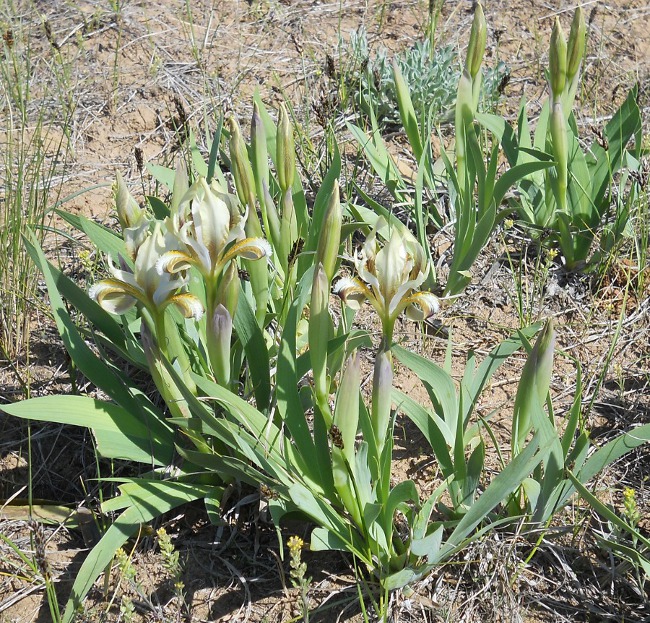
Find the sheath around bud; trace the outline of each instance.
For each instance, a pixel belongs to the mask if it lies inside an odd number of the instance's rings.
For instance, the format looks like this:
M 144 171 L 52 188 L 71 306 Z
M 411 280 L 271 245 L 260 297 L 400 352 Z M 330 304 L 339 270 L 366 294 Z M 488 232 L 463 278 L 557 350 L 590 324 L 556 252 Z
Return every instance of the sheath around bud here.
M 215 309 L 211 319 L 208 319 L 208 325 L 206 334 L 208 345 L 208 353 L 212 367 L 214 373 L 218 383 L 227 388 L 230 381 L 230 358 L 232 331 L 233 325 L 231 316 L 228 311 L 223 305 L 219 304 Z
M 340 432 L 343 445 L 342 452 L 349 465 L 354 465 L 355 447 L 355 440 L 358 427 L 359 417 L 360 384 L 361 380 L 360 357 L 355 350 L 348 359 L 342 376 L 337 394 L 334 415 L 334 423 Z
M 381 453 L 383 447 L 389 430 L 391 409 L 391 397 L 393 378 L 393 372 L 390 354 L 387 350 L 382 349 L 376 357 L 374 368 L 372 394 L 372 421 L 378 452 Z
M 229 122 L 230 138 L 229 147 L 233 177 L 234 177 L 237 193 L 241 202 L 251 210 L 255 210 L 255 186 L 253 172 L 248 155 L 246 145 L 242 137 L 239 125 L 234 117 L 230 117 Z
M 575 12 L 571 27 L 567 48 L 567 79 L 570 83 L 578 72 L 585 53 L 586 27 L 582 9 L 579 5 Z
M 277 171 L 278 183 L 284 195 L 293 185 L 295 172 L 295 147 L 293 133 L 293 128 L 285 106 L 283 103 L 280 107 L 277 136 Z
M 331 320 L 329 314 L 329 283 L 322 265 L 318 264 L 314 272 L 311 296 L 310 313 L 308 329 L 309 349 L 314 381 L 314 392 L 318 404 L 327 424 L 331 424 L 331 419 L 328 402 L 329 392 L 327 377 L 327 351 L 331 325 Z
M 323 266 L 326 275 L 330 284 L 335 274 L 341 240 L 342 216 L 342 212 L 339 194 L 339 182 L 338 179 L 334 181 L 333 187 L 320 231 L 316 256 L 316 263 L 320 262 Z
M 471 30 L 469 43 L 467 53 L 465 68 L 469 73 L 472 79 L 475 79 L 479 72 L 483 61 L 487 38 L 487 25 L 481 4 L 477 3 Z

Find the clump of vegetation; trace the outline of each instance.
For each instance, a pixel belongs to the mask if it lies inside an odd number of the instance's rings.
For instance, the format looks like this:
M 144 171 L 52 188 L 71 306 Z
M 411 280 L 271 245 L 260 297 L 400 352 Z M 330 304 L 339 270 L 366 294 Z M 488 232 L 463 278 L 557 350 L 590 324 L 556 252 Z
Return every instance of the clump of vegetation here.
M 379 123 L 389 126 L 400 125 L 399 96 L 392 66 L 396 64 L 409 87 L 416 118 L 432 127 L 453 122 L 457 83 L 462 72 L 462 65 L 456 47 L 449 45 L 433 48 L 430 39 L 418 40 L 409 48 L 391 57 L 385 48 L 379 47 L 373 55 L 370 48 L 366 31 L 362 28 L 351 33 L 349 45 L 342 49 L 346 59 L 343 80 L 347 82 L 349 98 L 367 114 L 372 110 Z M 485 110 L 493 110 L 511 73 L 504 61 L 498 61 L 495 67 L 487 69 L 481 91 L 481 107 Z

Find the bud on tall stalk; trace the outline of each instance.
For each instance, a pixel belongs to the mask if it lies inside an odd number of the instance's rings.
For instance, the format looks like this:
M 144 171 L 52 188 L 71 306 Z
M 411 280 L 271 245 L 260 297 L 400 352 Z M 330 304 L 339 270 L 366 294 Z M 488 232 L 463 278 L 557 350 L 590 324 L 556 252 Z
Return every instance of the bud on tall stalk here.
M 241 202 L 247 206 L 249 210 L 245 228 L 247 236 L 253 238 L 261 238 L 263 234 L 256 209 L 255 196 L 255 183 L 253 173 L 245 143 L 242 137 L 239 126 L 235 118 L 229 118 L 230 138 L 230 151 L 232 170 L 238 194 Z M 250 276 L 251 285 L 256 304 L 256 318 L 261 326 L 264 322 L 266 316 L 268 297 L 268 270 L 266 264 L 252 261 L 245 260 L 244 264 Z
M 571 27 L 567 49 L 567 85 L 565 99 L 563 103 L 565 116 L 568 118 L 574 101 L 578 86 L 580 77 L 580 69 L 582 61 L 584 57 L 586 45 L 586 26 L 582 9 L 579 5 L 575 12 Z
M 318 263 L 315 269 L 312 288 L 308 332 L 310 358 L 313 372 L 314 390 L 316 401 L 325 421 L 325 425 L 329 428 L 332 422 L 332 418 L 329 406 L 329 385 L 327 377 L 327 348 L 330 334 L 331 324 L 329 313 L 329 282 L 322 265 Z
M 257 220 L 257 216 L 255 212 L 255 183 L 252 168 L 249 159 L 246 145 L 243 139 L 239 125 L 234 116 L 231 116 L 228 121 L 230 133 L 229 149 L 230 153 L 232 171 L 235 182 L 236 189 L 241 202 L 251 210 L 249 220 Z M 255 235 L 259 235 L 256 231 Z
M 224 387 L 228 387 L 230 382 L 230 358 L 232 331 L 233 325 L 231 316 L 227 309 L 220 303 L 215 309 L 212 318 L 207 318 L 206 329 L 207 349 L 212 369 L 215 375 L 217 382 Z
M 338 179 L 334 181 L 333 187 L 320 231 L 316 256 L 316 263 L 322 263 L 328 281 L 331 282 L 335 274 L 339 249 L 341 242 L 342 214 L 339 193 L 339 182 Z
M 355 350 L 348 359 L 341 379 L 336 398 L 333 425 L 339 430 L 343 454 L 349 465 L 354 465 L 355 449 L 355 440 L 358 427 L 359 415 L 360 385 L 361 380 L 360 357 Z
M 253 103 L 253 113 L 251 121 L 251 141 L 252 165 L 256 187 L 259 203 L 263 205 L 264 187 L 269 187 L 269 171 L 266 133 L 257 102 Z
M 178 209 L 181 201 L 189 189 L 189 179 L 187 169 L 184 161 L 181 157 L 178 162 L 175 172 L 170 209 L 172 213 Z
M 531 431 L 532 415 L 532 409 L 535 404 L 543 408 L 548 395 L 553 365 L 554 348 L 556 335 L 552 317 L 547 322 L 539 336 L 524 366 L 519 384 L 515 401 L 512 432 L 512 452 L 514 457 L 523 449 L 526 438 Z
M 390 352 L 382 348 L 376 358 L 374 368 L 372 394 L 372 407 L 371 414 L 373 427 L 378 453 L 381 454 L 389 430 L 391 409 L 391 397 L 393 378 L 393 372 Z
M 467 68 L 462 73 L 458 84 L 455 114 L 455 126 L 456 142 L 455 149 L 456 153 L 457 175 L 459 185 L 459 189 L 462 194 L 465 190 L 466 150 L 466 127 L 471 121 L 474 115 L 473 104 L 474 100 L 472 86 L 472 80 Z
M 465 67 L 469 74 L 472 80 L 476 79 L 482 64 L 486 46 L 487 36 L 487 25 L 481 4 L 477 2 L 470 34 L 470 40 L 468 46 Z
M 277 138 L 277 172 L 278 182 L 282 192 L 284 194 L 293 186 L 295 171 L 295 147 L 293 133 L 293 128 L 285 106 L 281 103 L 278 123 Z
M 221 304 L 226 308 L 231 317 L 235 315 L 241 287 L 239 279 L 239 273 L 236 261 L 232 260 L 223 274 L 219 283 L 216 296 L 216 305 Z
M 551 90 L 554 101 L 560 101 L 565 88 L 567 75 L 567 46 L 564 34 L 558 17 L 556 17 L 554 26 L 551 37 L 549 53 L 549 77 Z

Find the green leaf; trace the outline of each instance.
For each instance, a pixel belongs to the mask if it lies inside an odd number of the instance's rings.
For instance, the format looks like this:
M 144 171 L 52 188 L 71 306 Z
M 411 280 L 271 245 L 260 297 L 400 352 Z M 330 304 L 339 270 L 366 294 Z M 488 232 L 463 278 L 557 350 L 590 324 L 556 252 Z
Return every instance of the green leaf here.
M 381 584 L 383 589 L 388 592 L 402 588 L 415 581 L 419 576 L 417 572 L 410 568 L 406 568 L 381 579 Z
M 131 261 L 122 238 L 119 234 L 81 215 L 73 215 L 63 210 L 56 209 L 55 212 L 70 224 L 86 234 L 96 247 L 103 253 L 110 256 L 114 262 L 118 262 L 120 257 L 130 264 Z
M 175 176 L 175 171 L 170 168 L 154 164 L 147 162 L 145 166 L 151 175 L 160 183 L 166 186 L 169 192 L 173 191 Z
M 325 528 L 317 527 L 312 530 L 310 541 L 310 549 L 313 551 L 329 551 L 333 550 L 340 551 L 349 551 L 349 546 L 347 542 L 342 539 L 335 533 Z
M 245 293 L 241 291 L 233 323 L 237 334 L 242 343 L 247 357 L 246 361 L 250 373 L 257 406 L 260 411 L 267 412 L 270 406 L 271 388 L 269 355 L 264 337 Z
M 474 503 L 460 521 L 448 539 L 441 551 L 440 558 L 444 558 L 452 551 L 463 543 L 467 537 L 488 515 L 496 506 L 506 500 L 510 494 L 514 492 L 540 462 L 548 448 L 543 448 L 538 452 L 540 437 L 536 434 L 524 450 L 507 465 L 494 479 L 478 499 Z
M 166 423 L 151 416 L 145 422 L 136 414 L 116 405 L 87 397 L 55 395 L 45 397 L 35 398 L 3 406 L 0 410 L 19 418 L 45 421 L 91 428 L 97 441 L 99 453 L 106 458 L 121 459 L 165 466 L 172 462 L 174 447 L 174 433 Z
M 577 478 L 583 483 L 587 482 L 596 475 L 600 473 L 605 467 L 639 446 L 650 441 L 650 424 L 645 424 L 620 435 L 599 449 L 585 462 L 584 466 L 577 474 Z
M 80 288 L 70 279 L 48 261 L 44 259 L 43 255 L 38 253 L 35 247 L 29 241 L 25 240 L 25 247 L 37 267 L 44 273 L 46 269 L 52 276 L 53 281 L 58 292 L 70 302 L 93 326 L 104 334 L 117 348 L 126 349 L 125 338 L 119 323 L 112 316 L 91 299 L 85 291 Z
M 424 384 L 436 410 L 451 430 L 455 430 L 458 414 L 458 404 L 455 386 L 452 378 L 437 365 L 421 356 L 396 345 L 391 349 L 399 361 L 415 373 Z

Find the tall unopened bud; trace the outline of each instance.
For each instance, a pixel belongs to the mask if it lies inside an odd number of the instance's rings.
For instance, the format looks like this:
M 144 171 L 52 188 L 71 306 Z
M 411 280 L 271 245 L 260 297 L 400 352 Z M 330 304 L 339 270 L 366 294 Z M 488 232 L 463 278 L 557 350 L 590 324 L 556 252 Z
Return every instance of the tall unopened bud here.
M 335 274 L 339 249 L 341 241 L 342 213 L 339 194 L 339 182 L 337 178 L 334 182 L 332 191 L 320 230 L 316 258 L 316 262 L 320 262 L 323 266 L 327 278 L 330 284 Z
M 129 191 L 121 174 L 118 171 L 116 175 L 115 192 L 115 199 L 117 212 L 120 225 L 123 231 L 129 228 L 138 226 L 144 214 L 144 210 L 140 207 Z
M 177 164 L 174 179 L 174 183 L 172 193 L 171 204 L 170 206 L 172 213 L 177 210 L 180 203 L 189 188 L 189 180 L 186 166 L 184 160 L 180 158 Z
M 465 68 L 469 73 L 472 79 L 476 78 L 482 64 L 487 40 L 487 25 L 481 4 L 477 2 L 470 34 L 470 39 L 468 47 Z
M 554 100 L 560 100 L 566 84 L 567 70 L 567 46 L 564 34 L 558 17 L 556 17 L 554 26 L 551 37 L 549 56 L 549 73 L 550 85 Z
M 234 116 L 229 118 L 229 124 L 230 136 L 229 147 L 233 177 L 234 177 L 236 189 L 242 204 L 247 205 L 251 210 L 255 210 L 255 188 L 253 172 L 249 159 L 246 145 L 242 137 L 239 125 Z
M 206 335 L 207 341 L 208 353 L 214 374 L 218 383 L 226 388 L 230 381 L 230 355 L 232 331 L 232 318 L 228 311 L 223 305 L 219 304 L 215 309 L 212 318 L 208 318 Z
M 334 416 L 334 424 L 340 433 L 343 454 L 349 465 L 354 465 L 355 447 L 355 440 L 358 426 L 359 416 L 360 384 L 361 380 L 360 357 L 355 350 L 348 359 L 345 367 L 337 394 Z
M 374 368 L 372 394 L 372 423 L 379 454 L 382 451 L 390 425 L 391 401 L 391 397 L 393 378 L 393 373 L 390 353 L 383 348 L 376 357 Z
M 556 335 L 552 318 L 546 323 L 526 361 L 519 384 L 515 400 L 512 444 L 515 455 L 522 449 L 531 427 L 533 408 L 542 408 L 545 403 L 549 390 L 552 372 L 555 341 Z
M 258 199 L 263 206 L 264 188 L 269 186 L 269 171 L 266 133 L 257 102 L 254 102 L 251 124 L 251 140 L 252 164 Z
M 295 172 L 295 148 L 293 132 L 293 128 L 285 106 L 281 104 L 280 109 L 277 134 L 277 169 L 278 183 L 284 195 L 293 185 Z
M 316 399 L 327 426 L 331 425 L 331 418 L 328 401 L 329 397 L 327 374 L 327 353 L 331 322 L 329 314 L 329 283 L 322 265 L 317 264 L 314 274 L 311 296 L 310 313 L 308 331 L 310 357 L 314 381 L 314 391 Z
M 240 291 L 241 287 L 239 279 L 239 273 L 236 261 L 232 260 L 223 274 L 220 281 L 217 292 L 216 302 L 223 305 L 227 310 L 232 318 L 235 315 Z
M 575 12 L 571 26 L 567 48 L 567 79 L 570 83 L 579 70 L 585 52 L 586 26 L 582 9 L 579 5 Z

